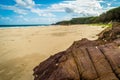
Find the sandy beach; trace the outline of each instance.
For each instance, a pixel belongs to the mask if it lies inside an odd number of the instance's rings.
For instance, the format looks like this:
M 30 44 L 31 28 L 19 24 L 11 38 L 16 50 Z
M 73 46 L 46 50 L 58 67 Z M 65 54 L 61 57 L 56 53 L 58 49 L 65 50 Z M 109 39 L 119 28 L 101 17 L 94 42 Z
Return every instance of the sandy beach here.
M 104 28 L 100 27 L 102 26 L 97 26 L 79 25 L 72 25 L 70 26 L 56 26 L 42 27 L 16 28 L 4 28 L 0 29 L 0 80 L 33 80 L 33 75 L 32 77 L 33 72 L 33 68 L 39 64 L 42 61 L 48 58 L 49 56 L 61 51 L 62 51 L 68 48 L 74 41 L 79 40 L 83 38 L 87 38 L 91 40 L 97 39 L 97 38 L 96 34 L 100 33 Z

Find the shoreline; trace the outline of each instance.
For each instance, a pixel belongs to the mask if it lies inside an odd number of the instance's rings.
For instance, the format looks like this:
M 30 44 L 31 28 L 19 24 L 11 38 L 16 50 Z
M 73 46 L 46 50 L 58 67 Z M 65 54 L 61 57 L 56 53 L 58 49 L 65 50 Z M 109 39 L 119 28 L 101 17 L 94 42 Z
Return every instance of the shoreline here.
M 33 25 L 29 26 L 30 25 L 26 26 L 22 25 L 24 26 L 20 25 L 22 26 L 15 26 L 11 27 L 13 26 L 7 27 L 0 27 L 0 31 L 2 29 L 17 29 L 21 28 L 19 29 L 24 28 L 39 28 L 37 27 L 41 28 L 52 27 L 64 27 L 62 26 L 66 27 L 77 26 L 96 26 L 94 27 L 98 26 L 96 27 L 100 26 L 99 27 L 102 25 L 98 25 L 86 24 L 76 24 L 72 25 L 50 25 L 42 26 L 44 25 L 38 26 L 40 25 L 36 26 L 38 25 L 34 26 L 35 25 L 31 26 Z

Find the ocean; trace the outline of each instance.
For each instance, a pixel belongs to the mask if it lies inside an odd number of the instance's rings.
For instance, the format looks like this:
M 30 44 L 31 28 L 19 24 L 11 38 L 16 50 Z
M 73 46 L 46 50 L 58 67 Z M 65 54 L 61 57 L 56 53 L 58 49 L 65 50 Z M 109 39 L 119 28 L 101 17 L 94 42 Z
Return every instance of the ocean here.
M 49 26 L 51 24 L 36 24 L 30 25 L 32 24 L 28 25 L 30 24 L 26 25 L 0 25 L 0 28 L 14 28 L 27 27 L 31 27 L 35 26 L 36 27 L 45 26 Z

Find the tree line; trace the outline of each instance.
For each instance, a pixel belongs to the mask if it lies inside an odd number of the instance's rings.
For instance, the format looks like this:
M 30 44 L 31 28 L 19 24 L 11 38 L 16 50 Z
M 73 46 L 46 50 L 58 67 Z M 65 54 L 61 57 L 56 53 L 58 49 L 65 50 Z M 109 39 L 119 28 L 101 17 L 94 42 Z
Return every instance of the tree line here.
M 61 24 L 59 25 L 64 25 L 77 24 L 85 24 L 98 23 L 103 23 L 116 22 L 120 22 L 120 7 L 119 7 L 112 9 L 106 12 L 101 14 L 100 16 L 90 17 L 86 17 L 74 18 L 70 19 L 72 20 L 66 21 L 61 21 L 56 23 L 57 25 Z

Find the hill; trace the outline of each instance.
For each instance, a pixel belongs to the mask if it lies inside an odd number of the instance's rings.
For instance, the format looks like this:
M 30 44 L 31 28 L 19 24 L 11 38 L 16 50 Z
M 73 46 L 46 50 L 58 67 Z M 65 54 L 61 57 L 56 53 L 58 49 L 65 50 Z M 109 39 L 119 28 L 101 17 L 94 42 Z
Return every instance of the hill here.
M 63 25 L 76 24 L 84 24 L 97 23 L 108 23 L 112 21 L 113 22 L 120 22 L 120 7 L 118 7 L 113 9 L 112 9 L 106 12 L 101 14 L 100 16 L 90 17 L 84 17 L 74 18 L 68 21 L 61 21 L 56 23 L 56 25 Z

